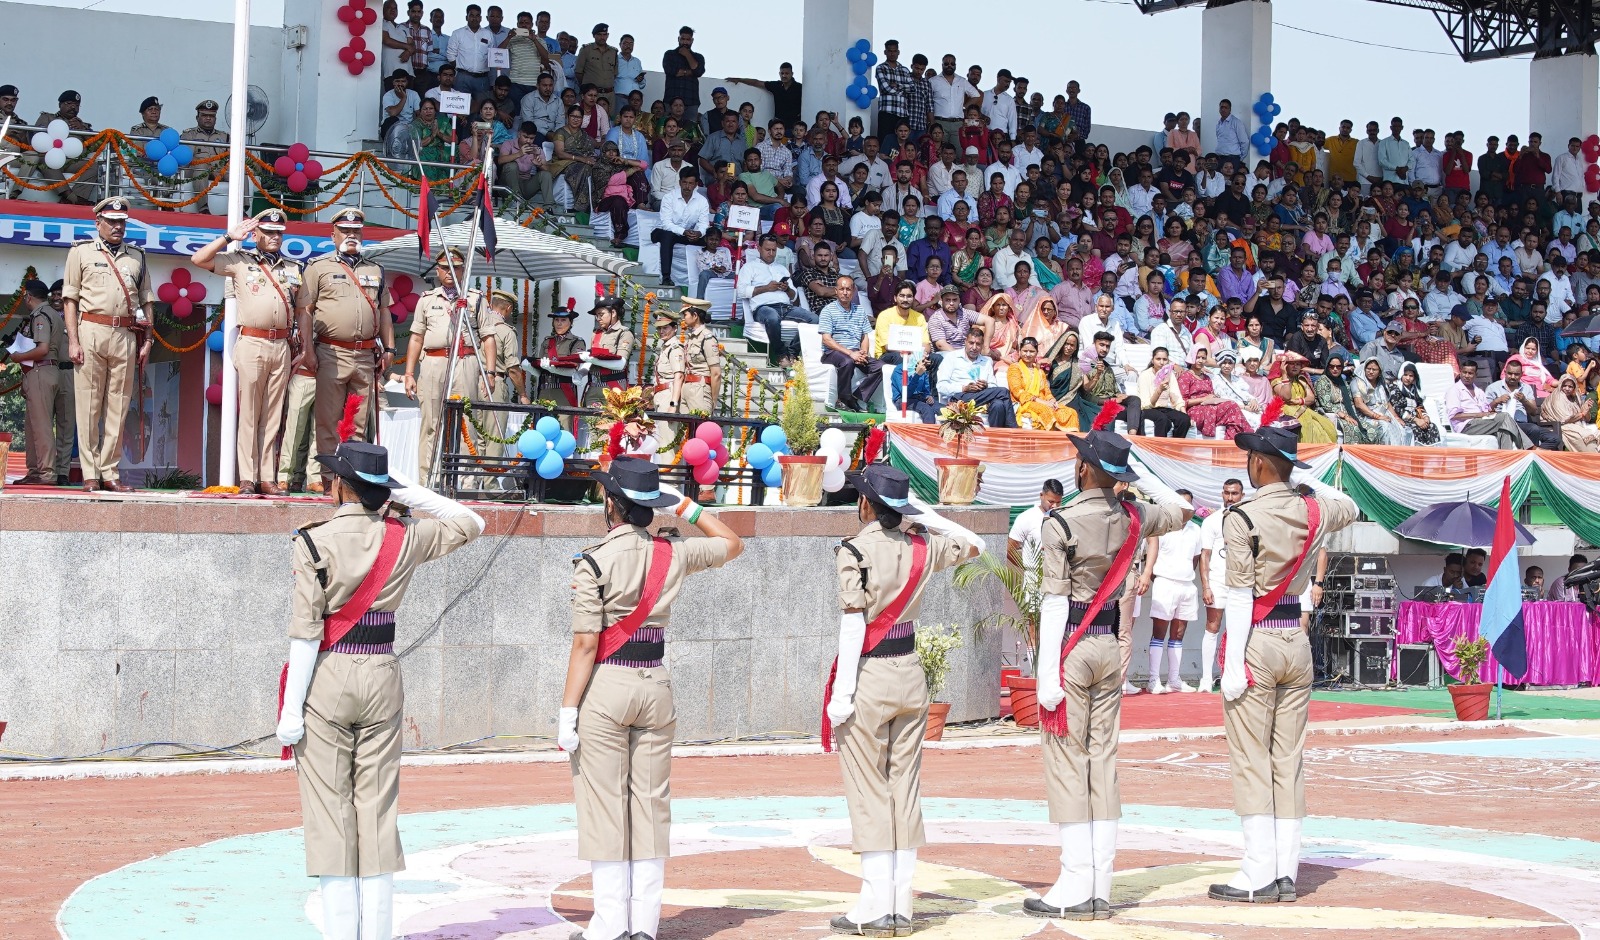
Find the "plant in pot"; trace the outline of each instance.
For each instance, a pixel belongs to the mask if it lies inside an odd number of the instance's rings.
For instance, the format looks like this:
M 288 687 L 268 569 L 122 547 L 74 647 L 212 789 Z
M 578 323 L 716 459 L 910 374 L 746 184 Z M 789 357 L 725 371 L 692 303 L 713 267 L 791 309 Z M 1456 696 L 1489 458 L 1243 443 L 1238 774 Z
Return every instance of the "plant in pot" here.
M 979 461 L 966 457 L 966 449 L 974 432 L 983 425 L 984 411 L 976 402 L 963 400 L 951 403 L 942 408 L 938 416 L 941 439 L 950 444 L 956 456 L 935 458 L 935 464 L 938 476 L 939 503 L 951 505 L 969 505 L 974 502 L 977 490 Z
M 785 506 L 816 507 L 822 500 L 822 478 L 826 463 L 826 457 L 815 455 L 821 441 L 815 407 L 803 367 L 796 368 L 793 381 L 784 399 L 781 423 L 790 453 L 778 456 L 782 471 L 782 495 Z
M 1492 684 L 1481 681 L 1481 670 L 1488 657 L 1489 648 L 1487 640 L 1481 637 L 1469 640 L 1464 637 L 1457 637 L 1454 648 L 1454 653 L 1458 662 L 1460 683 L 1449 686 L 1457 719 L 1463 721 L 1487 720 Z
M 954 625 L 919 628 L 915 634 L 915 647 L 925 676 L 930 703 L 924 740 L 941 741 L 950 707 L 949 703 L 938 700 L 951 668 L 950 653 L 964 645 L 959 626 Z
M 1042 560 L 1037 558 L 1027 570 L 1011 565 L 1002 557 L 986 552 L 956 567 L 953 573 L 953 585 L 960 589 L 974 588 L 991 581 L 996 583 L 1009 595 L 1017 613 L 994 613 L 979 623 L 977 636 L 990 627 L 1012 627 L 1022 636 L 1027 647 L 1029 665 L 1037 660 L 1039 611 L 1041 600 L 1039 589 L 1042 573 Z M 1025 727 L 1036 726 L 1039 722 L 1035 679 L 1009 675 L 1005 681 L 1010 691 L 1010 702 L 1015 723 Z

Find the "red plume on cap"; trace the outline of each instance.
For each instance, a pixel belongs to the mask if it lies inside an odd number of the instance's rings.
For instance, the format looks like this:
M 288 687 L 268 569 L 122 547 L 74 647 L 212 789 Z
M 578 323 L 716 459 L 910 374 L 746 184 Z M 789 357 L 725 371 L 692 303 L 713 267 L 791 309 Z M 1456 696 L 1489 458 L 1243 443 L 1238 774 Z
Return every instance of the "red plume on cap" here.
M 576 302 L 576 297 L 569 297 L 566 302 L 566 308 L 569 313 L 575 312 Z
M 602 284 L 597 281 L 595 288 L 596 296 L 602 298 L 606 296 L 606 290 L 603 284 Z
M 875 462 L 881 450 L 883 442 L 886 436 L 886 429 L 880 424 L 869 432 L 863 448 L 862 461 L 863 468 Z
M 1274 395 L 1264 409 L 1261 416 L 1260 427 L 1264 428 L 1270 426 L 1281 417 L 1284 400 Z
M 605 450 L 607 456 L 614 459 L 622 454 L 622 448 L 621 444 L 625 429 L 625 422 L 618 420 L 613 422 L 608 434 L 608 443 Z
M 1107 400 L 1092 422 L 1091 430 L 1103 430 L 1112 426 L 1117 418 L 1124 410 L 1120 403 L 1115 400 Z
M 359 411 L 364 400 L 364 396 L 350 393 L 345 403 L 343 415 L 336 427 L 341 442 L 350 440 L 356 434 L 356 416 Z

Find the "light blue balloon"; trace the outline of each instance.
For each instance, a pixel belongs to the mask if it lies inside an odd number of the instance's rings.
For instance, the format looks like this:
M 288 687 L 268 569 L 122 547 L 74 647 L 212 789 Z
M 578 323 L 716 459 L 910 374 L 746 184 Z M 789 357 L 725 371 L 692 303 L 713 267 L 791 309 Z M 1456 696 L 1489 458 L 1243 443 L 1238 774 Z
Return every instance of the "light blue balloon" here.
M 177 162 L 179 166 L 187 166 L 193 159 L 193 150 L 187 145 L 181 144 L 171 150 L 171 154 Z
M 760 442 L 776 453 L 785 453 L 787 448 L 787 437 L 781 426 L 775 425 L 770 425 L 762 429 L 760 436 Z
M 540 434 L 548 440 L 554 440 L 558 438 L 562 430 L 559 420 L 553 416 L 546 415 L 537 421 L 535 428 Z
M 526 459 L 538 459 L 548 451 L 548 440 L 537 429 L 530 429 L 519 436 L 517 443 L 518 452 Z
M 224 349 L 224 337 L 222 331 L 218 330 L 212 332 L 207 336 L 206 343 L 207 347 L 210 351 L 221 353 Z
M 756 470 L 764 470 L 774 463 L 776 456 L 771 448 L 760 442 L 750 445 L 746 453 L 746 460 L 750 467 Z
M 536 464 L 536 472 L 542 479 L 550 480 L 560 476 L 564 469 L 564 461 L 560 454 L 553 450 L 547 450 L 544 455 L 538 458 Z
M 782 468 L 779 463 L 774 462 L 761 472 L 761 476 L 765 485 L 769 487 L 780 487 L 782 483 Z
M 144 153 L 147 158 L 152 161 L 158 161 L 167 154 L 167 150 L 158 139 L 146 142 L 144 149 Z
M 158 139 L 164 144 L 169 151 L 177 146 L 180 141 L 180 133 L 176 130 L 172 128 L 167 128 L 160 134 Z
M 161 157 L 157 162 L 157 169 L 160 174 L 164 176 L 175 176 L 179 170 L 179 164 L 173 155 L 168 154 Z
M 554 444 L 554 452 L 564 458 L 568 458 L 572 457 L 576 449 L 576 441 L 574 435 L 563 429 Z

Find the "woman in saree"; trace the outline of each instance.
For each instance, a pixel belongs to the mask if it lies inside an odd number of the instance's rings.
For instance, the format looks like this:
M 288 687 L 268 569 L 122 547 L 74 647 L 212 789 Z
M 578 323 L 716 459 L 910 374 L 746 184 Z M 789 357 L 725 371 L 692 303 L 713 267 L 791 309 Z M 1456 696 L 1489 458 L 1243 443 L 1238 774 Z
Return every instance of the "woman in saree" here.
M 1259 316 L 1253 314 L 1246 317 L 1244 331 L 1237 335 L 1235 342 L 1236 350 L 1239 354 L 1241 363 L 1247 363 L 1253 354 L 1262 362 L 1270 363 L 1275 361 L 1277 351 L 1273 340 L 1265 336 L 1263 322 Z
M 1232 440 L 1238 433 L 1251 431 L 1250 426 L 1239 405 L 1216 394 L 1211 375 L 1207 370 L 1210 360 L 1209 350 L 1203 345 L 1191 348 L 1189 356 L 1189 368 L 1177 373 L 1178 388 L 1184 400 L 1185 410 L 1201 437 L 1212 440 L 1220 429 L 1225 439 Z
M 986 259 L 983 253 L 983 236 L 981 231 L 972 227 L 966 231 L 962 246 L 955 250 L 952 255 L 952 280 L 963 292 L 964 303 L 966 293 L 976 286 L 979 272 L 983 269 Z
M 609 164 L 602 164 L 598 145 L 582 129 L 583 110 L 575 104 L 566 110 L 566 124 L 552 133 L 549 138 L 554 148 L 554 156 L 548 167 L 551 174 L 565 179 L 571 191 L 574 207 L 597 205 L 603 197 L 613 171 Z
M 1007 385 L 1015 406 L 1015 414 L 1019 427 L 1041 430 L 1078 430 L 1078 413 L 1070 406 L 1057 403 L 1052 393 L 1048 375 L 1038 364 L 1039 342 L 1034 336 L 1026 336 L 1019 343 L 1019 360 L 1007 369 Z
M 1002 363 L 1009 364 L 1018 361 L 1019 355 L 1018 345 L 1022 334 L 1018 316 L 1010 298 L 1003 293 L 996 293 L 980 308 L 976 323 L 984 329 L 986 337 L 985 348 L 997 367 Z
M 997 208 L 993 217 L 993 221 L 985 227 L 986 250 L 990 256 L 1008 244 L 1013 223 L 1013 214 L 1010 205 L 1004 205 Z M 982 216 L 980 211 L 980 221 Z
M 1349 443 L 1377 443 L 1363 439 L 1353 403 L 1353 396 L 1346 370 L 1346 361 L 1343 355 L 1330 353 L 1327 359 L 1327 368 L 1322 375 L 1314 376 L 1311 381 L 1317 400 L 1317 410 L 1334 421 L 1336 428 Z
M 1035 284 L 1044 291 L 1052 291 L 1064 278 L 1064 272 L 1060 261 L 1053 257 L 1053 245 L 1050 239 L 1040 237 L 1034 243 L 1034 256 L 1032 264 Z
M 1557 389 L 1546 397 L 1541 407 L 1541 417 L 1545 422 L 1558 430 L 1561 436 L 1563 450 L 1574 452 L 1600 453 L 1600 429 L 1591 418 L 1594 412 L 1594 399 L 1586 395 L 1580 398 L 1578 381 L 1572 376 L 1564 375 L 1559 379 Z
M 1403 446 L 1410 443 L 1410 434 L 1390 400 L 1381 362 L 1375 357 L 1364 361 L 1354 382 L 1352 399 L 1360 432 L 1360 443 L 1385 444 L 1392 446 Z
M 1331 420 L 1317 411 L 1317 399 L 1314 385 L 1304 370 L 1309 359 L 1291 350 L 1279 354 L 1275 367 L 1281 370 L 1281 375 L 1272 385 L 1273 394 L 1283 400 L 1282 414 L 1300 421 L 1300 442 L 1305 443 L 1336 443 L 1338 439 L 1336 428 Z
M 1061 335 L 1071 329 L 1070 325 L 1058 318 L 1057 304 L 1052 297 L 1046 295 L 1039 298 L 1034 302 L 1028 315 L 1022 322 L 1021 336 L 1036 338 L 1039 345 L 1047 349 L 1053 347 Z
M 1263 360 L 1258 352 L 1241 350 L 1239 354 L 1244 372 L 1239 378 L 1249 390 L 1253 397 L 1265 407 L 1274 396 L 1271 381 L 1266 373 L 1261 370 Z
M 1237 363 L 1237 354 L 1230 350 L 1224 350 L 1214 357 L 1216 368 L 1213 378 L 1213 387 L 1217 397 L 1237 405 L 1252 429 L 1259 426 L 1260 416 L 1264 408 L 1264 401 L 1246 378 Z
M 420 159 L 423 163 L 436 165 L 424 167 L 425 173 L 431 181 L 437 182 L 448 177 L 450 173 L 448 166 L 455 141 L 454 118 L 439 115 L 437 102 L 432 99 L 424 99 L 417 109 L 411 126 L 412 134 L 416 141 Z
M 1076 330 L 1068 330 L 1062 335 L 1053 348 L 1045 350 L 1043 354 L 1043 364 L 1048 376 L 1052 394 L 1058 403 L 1078 408 L 1080 392 L 1086 375 L 1083 365 L 1079 359 L 1080 341 Z M 1080 426 L 1088 426 L 1088 422 L 1080 421 Z M 1082 410 L 1078 409 L 1081 420 Z
M 973 286 L 963 291 L 962 302 L 964 307 L 981 312 L 996 295 L 1005 296 L 994 289 L 992 269 L 986 266 L 977 268 L 973 281 Z M 958 268 L 958 272 L 966 268 Z
M 952 208 L 952 218 L 945 223 L 943 231 L 943 241 L 953 252 L 962 248 L 967 244 L 967 233 L 978 232 L 981 241 L 982 231 L 973 218 L 970 201 L 964 197 L 957 200 Z

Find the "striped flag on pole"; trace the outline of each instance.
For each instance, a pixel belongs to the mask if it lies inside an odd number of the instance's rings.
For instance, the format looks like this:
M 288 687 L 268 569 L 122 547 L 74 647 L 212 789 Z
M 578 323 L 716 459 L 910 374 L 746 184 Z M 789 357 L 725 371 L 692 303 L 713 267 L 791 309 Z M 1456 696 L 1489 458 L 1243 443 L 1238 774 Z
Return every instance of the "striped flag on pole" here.
M 1480 633 L 1488 642 L 1495 657 L 1508 678 L 1518 679 L 1527 672 L 1527 650 L 1523 616 L 1520 569 L 1511 493 L 1511 480 L 1508 475 L 1504 480 L 1498 509 L 1495 536 L 1489 560 L 1489 575 L 1481 610 Z

